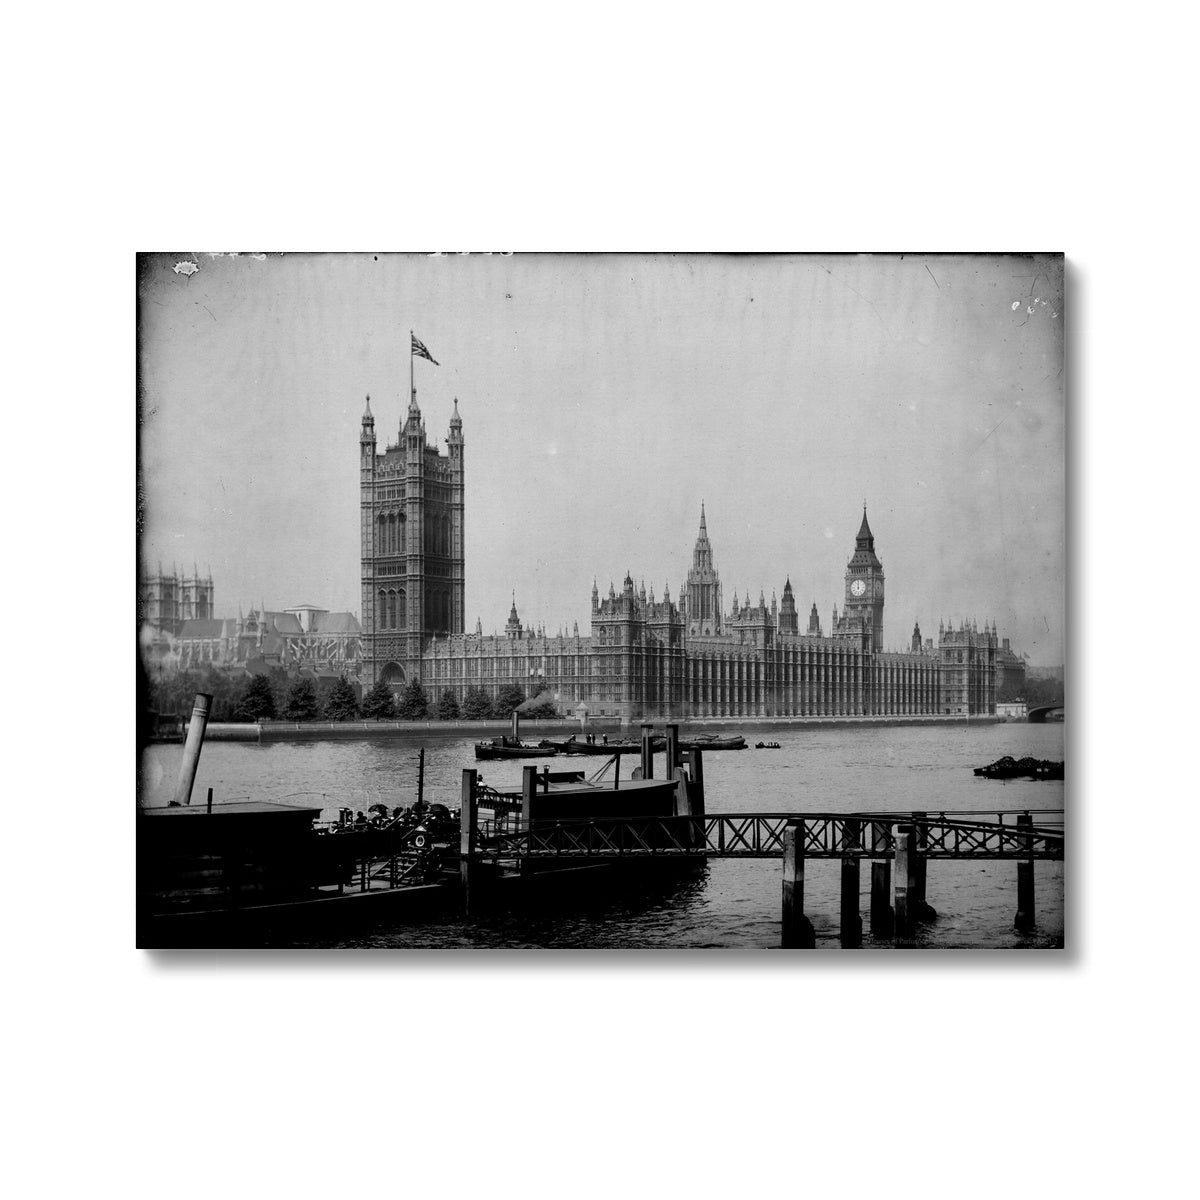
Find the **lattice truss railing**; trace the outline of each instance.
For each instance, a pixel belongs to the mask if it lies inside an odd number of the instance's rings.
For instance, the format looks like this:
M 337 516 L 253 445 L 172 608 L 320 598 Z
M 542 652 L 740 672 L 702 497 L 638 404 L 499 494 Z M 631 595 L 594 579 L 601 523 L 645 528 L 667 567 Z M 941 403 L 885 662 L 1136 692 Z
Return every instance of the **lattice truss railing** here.
M 916 849 L 928 858 L 1062 859 L 1064 834 L 1061 824 L 1024 825 L 943 815 L 883 814 L 718 814 L 699 816 L 574 820 L 537 824 L 533 829 L 478 836 L 474 851 L 488 858 L 541 857 L 569 858 L 637 855 L 727 857 L 777 857 L 783 854 L 784 832 L 794 822 L 806 857 L 834 859 L 849 857 L 880 859 L 894 857 L 897 832 L 912 831 Z

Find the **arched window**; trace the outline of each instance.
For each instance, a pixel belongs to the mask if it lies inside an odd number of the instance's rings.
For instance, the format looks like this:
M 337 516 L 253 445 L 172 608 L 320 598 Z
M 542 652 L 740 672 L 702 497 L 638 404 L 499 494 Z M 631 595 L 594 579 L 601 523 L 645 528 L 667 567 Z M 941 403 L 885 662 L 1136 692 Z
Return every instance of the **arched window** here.
M 378 595 L 377 624 L 379 628 L 387 628 L 387 623 L 386 592 L 380 588 Z
M 448 515 L 443 517 L 442 523 L 443 541 L 443 546 L 442 553 L 448 557 L 451 553 L 451 523 Z
M 375 551 L 377 555 L 386 553 L 386 515 L 380 514 L 377 520 L 377 525 Z
M 407 553 L 406 544 L 406 519 L 403 513 L 398 515 L 398 542 L 397 553 L 402 556 Z
M 397 607 L 393 611 L 398 620 L 394 627 L 400 629 L 407 629 L 406 594 L 405 589 L 400 589 L 394 598 L 397 603 Z

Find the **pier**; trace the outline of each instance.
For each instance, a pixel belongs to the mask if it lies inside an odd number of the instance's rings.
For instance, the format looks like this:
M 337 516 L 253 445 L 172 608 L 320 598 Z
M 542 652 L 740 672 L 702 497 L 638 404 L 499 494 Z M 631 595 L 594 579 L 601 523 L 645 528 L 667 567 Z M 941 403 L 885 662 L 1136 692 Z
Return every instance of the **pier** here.
M 812 928 L 804 910 L 804 862 L 811 860 L 836 860 L 842 863 L 840 937 L 844 949 L 861 946 L 862 919 L 859 909 L 859 880 L 862 861 L 871 862 L 870 921 L 873 934 L 892 934 L 898 946 L 910 944 L 917 924 L 937 919 L 926 899 L 927 863 L 942 860 L 1015 861 L 1018 869 L 1018 908 L 1013 925 L 1020 930 L 1032 929 L 1035 918 L 1033 862 L 1064 859 L 1063 810 L 1026 810 L 1019 813 L 996 813 L 997 820 L 983 820 L 978 812 L 830 813 L 791 812 L 679 815 L 663 817 L 601 817 L 533 824 L 488 835 L 481 831 L 475 811 L 472 772 L 464 772 L 461 855 L 463 885 L 468 887 L 474 863 L 490 863 L 495 869 L 520 871 L 532 865 L 563 865 L 631 859 L 696 860 L 719 858 L 781 859 L 782 867 L 781 941 L 785 948 L 812 948 Z
M 525 766 L 520 790 L 504 792 L 483 785 L 475 768 L 463 769 L 459 813 L 436 804 L 416 823 L 406 810 L 370 827 L 315 821 L 317 810 L 263 804 L 246 813 L 229 804 L 188 809 L 203 730 L 203 713 L 198 711 L 180 773 L 177 806 L 144 814 L 139 838 L 177 864 L 182 886 L 148 875 L 141 889 L 157 910 L 146 912 L 164 938 L 174 928 L 196 927 L 216 919 L 232 931 L 264 922 L 302 928 L 311 923 L 351 921 L 374 912 L 401 920 L 434 907 L 476 918 L 534 887 L 581 885 L 596 894 L 620 888 L 623 874 L 669 877 L 716 859 L 766 859 L 780 862 L 780 944 L 785 948 L 811 948 L 816 943 L 804 892 L 807 863 L 829 860 L 841 864 L 836 896 L 839 941 L 843 948 L 861 947 L 866 917 L 873 942 L 907 946 L 918 941 L 918 926 L 938 919 L 926 896 L 929 866 L 945 859 L 1017 863 L 1015 929 L 1026 933 L 1036 928 L 1035 862 L 1064 860 L 1063 811 L 1058 809 L 837 812 L 792 810 L 707 813 L 702 749 L 681 747 L 678 726 L 642 726 L 639 742 L 613 750 L 641 758 L 632 778 L 588 782 L 582 769 L 556 770 L 541 764 Z M 290 835 L 264 839 L 257 828 L 268 820 Z M 860 891 L 864 860 L 869 861 L 867 896 Z M 655 743 L 665 748 L 656 763 Z

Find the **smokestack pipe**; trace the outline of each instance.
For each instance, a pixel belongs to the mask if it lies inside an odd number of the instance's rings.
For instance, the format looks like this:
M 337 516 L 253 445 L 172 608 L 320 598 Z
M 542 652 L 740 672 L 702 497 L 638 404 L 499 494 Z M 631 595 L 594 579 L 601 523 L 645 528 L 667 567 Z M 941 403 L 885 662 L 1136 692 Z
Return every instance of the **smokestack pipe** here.
M 189 804 L 213 697 L 209 694 L 197 693 L 188 730 L 174 801 L 176 805 L 185 806 Z

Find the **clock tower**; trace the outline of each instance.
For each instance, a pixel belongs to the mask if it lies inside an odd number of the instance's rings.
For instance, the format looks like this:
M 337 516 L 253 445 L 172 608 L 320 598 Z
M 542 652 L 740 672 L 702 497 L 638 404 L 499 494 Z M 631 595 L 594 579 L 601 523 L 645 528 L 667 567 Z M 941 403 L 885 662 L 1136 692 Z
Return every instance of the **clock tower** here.
M 864 627 L 870 631 L 869 644 L 872 653 L 881 653 L 883 649 L 884 574 L 882 565 L 875 553 L 874 538 L 869 526 L 864 504 L 863 518 L 856 540 L 855 551 L 848 564 L 845 575 L 846 586 L 843 619 L 857 619 L 864 622 Z

